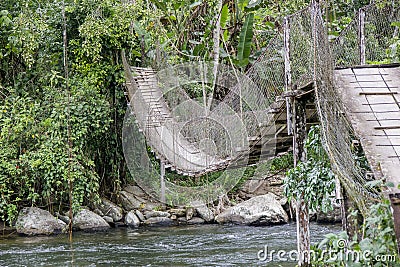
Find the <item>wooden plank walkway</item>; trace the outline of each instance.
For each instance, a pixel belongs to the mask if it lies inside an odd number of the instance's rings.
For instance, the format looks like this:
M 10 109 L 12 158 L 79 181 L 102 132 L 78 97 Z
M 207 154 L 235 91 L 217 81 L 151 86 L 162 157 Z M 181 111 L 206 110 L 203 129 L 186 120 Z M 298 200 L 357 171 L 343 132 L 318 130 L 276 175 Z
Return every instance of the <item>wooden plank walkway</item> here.
M 233 157 L 221 158 L 208 154 L 197 147 L 179 133 L 174 132 L 173 125 L 177 123 L 174 119 L 165 100 L 162 92 L 157 83 L 157 79 L 154 71 L 150 69 L 140 68 L 131 68 L 135 75 L 132 81 L 127 83 L 127 90 L 126 95 L 130 103 L 131 109 L 136 118 L 140 131 L 144 133 L 146 139 L 156 156 L 165 162 L 167 166 L 181 174 L 193 176 L 201 175 L 228 167 L 235 168 L 256 164 L 260 161 L 266 160 L 272 158 L 281 153 L 287 152 L 292 146 L 292 136 L 288 136 L 286 124 L 286 107 L 284 99 L 279 99 L 271 105 L 270 109 L 264 112 L 271 114 L 269 122 L 265 122 L 265 125 L 259 125 L 260 133 L 258 136 L 249 136 L 245 147 L 238 147 L 234 148 Z M 314 124 L 317 120 L 317 112 L 311 100 L 307 113 L 310 124 Z M 236 118 L 227 117 L 228 121 Z
M 334 74 L 335 78 L 335 87 L 345 106 L 345 111 L 351 122 L 355 131 L 359 137 L 367 158 L 372 167 L 375 179 L 380 179 L 384 178 L 388 182 L 393 182 L 396 188 L 391 188 L 389 193 L 395 193 L 400 192 L 397 186 L 400 182 L 400 76 L 400 68 L 398 65 L 388 66 L 364 67 L 358 67 L 336 70 Z
M 140 129 L 145 135 L 148 143 L 157 157 L 164 161 L 172 168 L 185 175 L 196 175 L 203 172 L 214 170 L 218 166 L 223 166 L 227 161 L 205 153 L 197 148 L 187 140 L 179 133 L 174 132 L 173 121 L 171 114 L 162 92 L 159 87 L 155 72 L 150 69 L 140 68 L 134 68 L 133 70 L 136 75 L 133 82 L 136 86 L 129 86 L 132 84 L 127 84 L 128 91 L 127 95 L 130 102 L 131 108 L 136 117 Z

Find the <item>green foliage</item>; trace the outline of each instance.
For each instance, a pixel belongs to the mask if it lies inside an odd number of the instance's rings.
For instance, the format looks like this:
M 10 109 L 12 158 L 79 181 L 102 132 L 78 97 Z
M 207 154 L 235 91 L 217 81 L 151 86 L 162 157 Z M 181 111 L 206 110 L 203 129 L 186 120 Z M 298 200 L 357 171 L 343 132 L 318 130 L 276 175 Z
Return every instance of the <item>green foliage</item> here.
M 313 249 L 316 254 L 313 262 L 313 266 L 374 266 L 378 267 L 389 266 L 400 266 L 400 261 L 397 252 L 397 245 L 394 233 L 394 226 L 390 204 L 388 200 L 382 200 L 382 202 L 377 204 L 371 205 L 369 213 L 362 226 L 362 240 L 358 242 L 356 236 L 348 243 L 344 241 L 349 239 L 346 233 L 342 232 L 338 234 L 327 234 L 324 239 L 316 246 Z M 355 260 L 352 255 L 359 255 L 358 260 Z M 357 216 L 356 213 L 350 216 Z M 325 251 L 324 255 L 321 251 Z
M 291 152 L 275 158 L 270 161 L 269 162 L 269 171 L 271 172 L 275 172 L 283 170 L 287 170 L 293 168 L 293 162 L 294 162 L 293 158 L 293 154 Z
M 331 195 L 335 187 L 334 175 L 330 167 L 330 163 L 327 155 L 323 148 L 319 126 L 315 126 L 310 129 L 305 145 L 305 148 L 307 152 L 307 162 L 301 162 L 295 167 L 288 171 L 284 183 L 284 191 L 289 200 L 293 199 L 296 200 L 303 198 L 309 205 L 310 209 L 314 210 L 321 209 L 325 212 L 329 209 L 332 209 L 331 199 Z
M 340 34 L 352 21 L 359 8 L 370 4 L 370 0 L 341 0 L 339 1 L 335 1 L 327 2 L 325 9 L 326 11 L 325 16 L 328 23 L 327 28 L 328 26 L 328 32 L 330 40 L 337 38 Z
M 227 4 L 225 4 L 222 8 L 221 12 L 220 25 L 222 29 L 225 29 L 228 23 L 230 16 L 230 14 L 229 9 Z
M 73 206 L 77 208 L 87 201 L 96 200 L 99 186 L 99 176 L 95 170 L 95 166 L 91 156 L 91 145 L 96 144 L 96 140 L 106 132 L 108 121 L 108 103 L 104 100 L 89 86 L 83 81 L 73 81 L 71 88 L 70 104 L 67 108 L 68 97 L 66 93 L 50 87 L 44 88 L 45 94 L 44 98 L 35 100 L 29 97 L 20 97 L 13 94 L 5 99 L 4 103 L 0 107 L 0 123 L 1 127 L 0 142 L 2 146 L 0 153 L 0 192 L 2 199 L 0 206 L 0 216 L 10 222 L 15 218 L 16 207 L 23 205 L 32 205 L 49 206 L 68 203 L 68 182 L 70 178 L 74 183 L 74 193 Z M 73 144 L 71 158 L 69 154 L 68 137 L 67 128 L 69 124 L 71 135 L 70 139 Z M 66 117 L 68 112 L 70 117 Z
M 253 29 L 254 15 L 255 14 L 251 13 L 246 16 L 246 18 L 244 24 L 240 33 L 239 40 L 238 48 L 237 61 L 238 59 L 237 65 L 241 67 L 245 67 L 249 62 L 249 59 L 252 42 L 253 34 Z
M 33 205 L 62 210 L 69 207 L 69 181 L 72 181 L 73 193 L 72 205 L 75 210 L 82 205 L 87 205 L 96 201 L 100 194 L 109 194 L 117 192 L 126 175 L 121 144 L 121 129 L 126 107 L 122 86 L 124 79 L 120 58 L 120 54 L 123 49 L 130 51 L 139 50 L 140 44 L 130 22 L 139 20 L 143 13 L 143 1 L 127 2 L 108 0 L 65 1 L 65 10 L 67 25 L 69 76 L 68 85 L 64 76 L 63 59 L 63 26 L 62 11 L 63 1 L 47 1 L 33 2 L 5 0 L 0 3 L 0 81 L 1 88 L 0 111 L 0 217 L 10 223 L 14 220 L 20 207 Z

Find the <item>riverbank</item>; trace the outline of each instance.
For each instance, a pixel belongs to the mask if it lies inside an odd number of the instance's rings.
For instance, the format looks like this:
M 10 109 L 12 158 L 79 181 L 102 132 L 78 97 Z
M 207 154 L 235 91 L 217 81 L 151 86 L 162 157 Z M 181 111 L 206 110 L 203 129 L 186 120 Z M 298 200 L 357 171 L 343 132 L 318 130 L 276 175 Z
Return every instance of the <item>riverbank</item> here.
M 167 207 L 151 198 L 138 185 L 128 185 L 120 192 L 117 204 L 103 198 L 100 203 L 89 207 L 85 207 L 73 217 L 73 231 L 105 231 L 112 228 L 127 227 L 136 228 L 146 226 L 177 226 L 211 224 L 232 224 L 256 226 L 287 224 L 291 219 L 291 211 L 286 199 L 282 194 L 282 177 L 275 176 L 268 179 L 255 179 L 246 181 L 235 193 L 222 197 L 214 203 L 207 205 L 201 202 L 193 202 L 181 207 Z M 68 213 L 62 214 L 56 212 L 52 215 L 50 212 L 33 207 L 21 209 L 14 227 L 6 227 L 3 222 L 2 236 L 16 233 L 29 236 L 58 234 L 66 232 L 69 221 Z M 337 206 L 334 211 L 328 214 L 316 213 L 311 215 L 311 220 L 326 223 L 341 222 L 340 210 Z

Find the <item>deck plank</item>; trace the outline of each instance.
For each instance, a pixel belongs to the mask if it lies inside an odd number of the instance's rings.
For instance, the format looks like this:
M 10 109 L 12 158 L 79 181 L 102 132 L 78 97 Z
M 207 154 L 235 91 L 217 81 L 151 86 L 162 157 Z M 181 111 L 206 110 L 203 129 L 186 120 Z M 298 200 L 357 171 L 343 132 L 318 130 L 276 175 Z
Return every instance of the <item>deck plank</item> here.
M 339 96 L 343 102 L 348 116 L 356 133 L 360 138 L 365 153 L 368 160 L 372 167 L 375 177 L 378 179 L 385 177 L 387 181 L 391 181 L 396 185 L 400 184 L 400 175 L 398 174 L 400 167 L 400 107 L 399 103 L 400 85 L 400 67 L 378 67 L 374 68 L 352 68 L 335 70 L 335 86 Z M 393 191 L 398 192 L 397 185 Z M 379 94 L 372 94 L 377 91 Z

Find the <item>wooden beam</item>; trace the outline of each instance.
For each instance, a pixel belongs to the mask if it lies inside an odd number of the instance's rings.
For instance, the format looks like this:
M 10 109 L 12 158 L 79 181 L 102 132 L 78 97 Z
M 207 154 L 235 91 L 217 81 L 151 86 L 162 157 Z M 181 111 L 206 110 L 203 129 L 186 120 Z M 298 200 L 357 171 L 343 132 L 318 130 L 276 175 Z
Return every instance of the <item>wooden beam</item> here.
M 391 95 L 398 94 L 398 92 L 360 92 L 359 95 Z M 383 87 L 381 88 L 386 88 L 387 90 L 387 87 Z M 377 88 L 375 87 L 370 87 L 373 88 Z M 365 88 L 364 86 L 363 88 Z
M 400 125 L 393 125 L 391 126 L 375 126 L 374 129 L 379 130 L 395 129 L 400 129 Z

